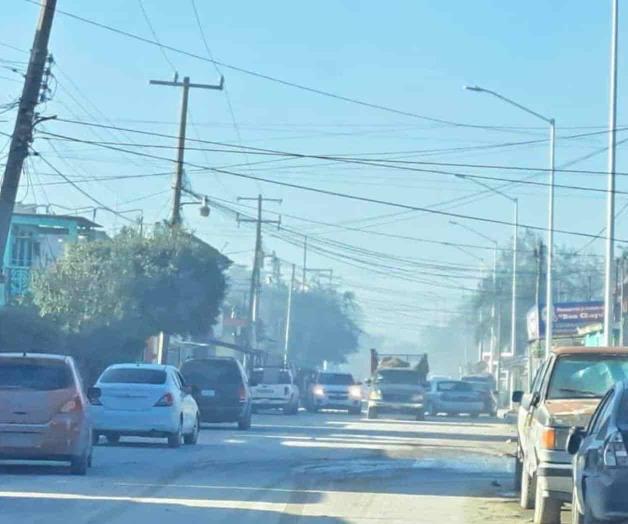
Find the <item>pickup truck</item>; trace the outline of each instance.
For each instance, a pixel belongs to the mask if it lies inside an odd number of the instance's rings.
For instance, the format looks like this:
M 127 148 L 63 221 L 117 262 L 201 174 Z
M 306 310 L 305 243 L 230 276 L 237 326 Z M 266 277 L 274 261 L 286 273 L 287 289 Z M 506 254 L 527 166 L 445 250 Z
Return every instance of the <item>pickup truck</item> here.
M 565 448 L 571 426 L 586 426 L 597 405 L 608 389 L 618 381 L 628 378 L 628 348 L 566 347 L 553 349 L 535 374 L 530 392 L 525 394 L 521 391 L 513 391 L 513 402 L 519 403 L 517 422 L 517 450 L 515 468 L 515 485 L 521 489 L 520 502 L 524 509 L 534 509 L 534 524 L 559 524 L 561 507 L 564 502 L 570 502 L 572 495 L 572 469 L 571 458 Z
M 290 369 L 277 367 L 254 368 L 249 380 L 249 384 L 251 388 L 252 400 L 252 407 L 254 411 L 261 409 L 281 409 L 285 414 L 294 415 L 298 413 L 299 405 L 299 390 L 295 383 L 294 378 Z
M 387 368 L 378 368 L 370 381 L 370 390 L 368 402 L 367 418 L 374 419 L 383 413 L 399 413 L 412 415 L 417 420 L 424 420 L 425 414 L 425 405 L 424 401 L 425 387 L 422 374 L 415 369 L 399 367 L 399 368 L 391 367 Z

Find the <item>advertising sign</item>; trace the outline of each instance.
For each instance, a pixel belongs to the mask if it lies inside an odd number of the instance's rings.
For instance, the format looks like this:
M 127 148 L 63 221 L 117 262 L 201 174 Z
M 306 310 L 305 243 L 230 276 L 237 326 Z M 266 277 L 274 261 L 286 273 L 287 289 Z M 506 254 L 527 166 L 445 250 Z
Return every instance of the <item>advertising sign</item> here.
M 578 329 L 591 324 L 602 322 L 604 317 L 604 303 L 601 301 L 589 301 L 587 302 L 573 302 L 555 303 L 552 314 L 553 328 L 553 334 L 556 336 L 564 336 L 577 335 Z M 527 314 L 527 329 L 529 341 L 537 340 L 545 335 L 545 329 L 547 316 L 547 312 L 545 306 L 541 306 L 541 317 L 539 320 L 536 307 L 532 307 Z

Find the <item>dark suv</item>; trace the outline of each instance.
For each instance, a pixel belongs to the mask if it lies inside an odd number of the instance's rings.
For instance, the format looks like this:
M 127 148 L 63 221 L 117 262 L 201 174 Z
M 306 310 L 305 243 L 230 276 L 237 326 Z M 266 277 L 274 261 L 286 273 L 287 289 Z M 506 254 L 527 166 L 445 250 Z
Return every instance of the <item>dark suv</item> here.
M 184 362 L 180 370 L 187 383 L 193 387 L 193 395 L 199 407 L 201 421 L 214 423 L 227 422 L 236 422 L 240 430 L 246 430 L 250 428 L 251 424 L 252 402 L 246 374 L 242 366 L 238 360 L 228 357 L 214 357 L 202 359 L 191 359 Z

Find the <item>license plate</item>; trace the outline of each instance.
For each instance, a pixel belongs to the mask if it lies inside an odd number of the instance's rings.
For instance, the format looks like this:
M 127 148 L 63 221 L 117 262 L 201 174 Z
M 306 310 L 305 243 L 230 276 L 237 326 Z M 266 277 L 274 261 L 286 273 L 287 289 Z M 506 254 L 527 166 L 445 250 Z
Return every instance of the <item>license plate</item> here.
M 208 390 L 202 390 L 201 392 L 201 396 L 211 398 L 211 397 L 215 397 L 215 392 L 216 391 L 207 389 Z
M 0 447 L 36 447 L 40 445 L 41 441 L 41 435 L 33 433 L 9 433 L 5 434 L 0 434 Z

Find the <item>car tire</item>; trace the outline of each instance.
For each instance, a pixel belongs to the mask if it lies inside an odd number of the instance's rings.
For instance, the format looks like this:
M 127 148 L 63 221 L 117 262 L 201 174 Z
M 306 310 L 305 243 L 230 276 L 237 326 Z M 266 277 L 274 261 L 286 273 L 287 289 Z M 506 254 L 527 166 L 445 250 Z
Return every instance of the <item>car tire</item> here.
M 536 478 L 528 473 L 524 463 L 522 463 L 521 474 L 520 506 L 523 509 L 529 510 L 534 508 L 536 488 Z
M 374 407 L 369 407 L 367 411 L 367 419 L 377 419 L 378 417 L 378 413 L 376 408 Z
M 353 407 L 348 409 L 348 413 L 351 415 L 361 415 L 362 411 L 361 407 Z
M 73 475 L 82 476 L 86 475 L 89 465 L 90 459 L 88 450 L 85 450 L 82 455 L 71 458 L 70 467 L 70 473 Z
M 470 413 L 470 417 L 473 418 L 477 418 L 479 417 L 479 413 L 475 412 L 474 413 Z
M 187 445 L 196 445 L 198 441 L 200 430 L 200 421 L 197 415 L 194 427 L 191 433 L 184 436 L 184 443 Z
M 245 431 L 250 429 L 252 420 L 251 411 L 249 410 L 245 416 L 245 417 L 239 420 L 237 424 L 238 430 Z
M 180 419 L 178 430 L 172 434 L 167 437 L 168 445 L 171 448 L 178 448 L 181 446 L 183 438 L 182 423 Z
M 415 416 L 415 420 L 420 421 L 424 421 L 425 419 L 425 414 L 423 410 L 418 410 Z
M 544 497 L 541 489 L 537 482 L 536 488 L 534 510 L 534 518 L 533 520 L 534 524 L 560 524 L 561 501 L 550 497 Z
M 109 444 L 118 444 L 120 440 L 120 434 L 115 433 L 111 433 L 106 435 L 106 439 Z

